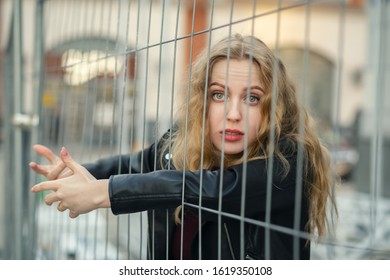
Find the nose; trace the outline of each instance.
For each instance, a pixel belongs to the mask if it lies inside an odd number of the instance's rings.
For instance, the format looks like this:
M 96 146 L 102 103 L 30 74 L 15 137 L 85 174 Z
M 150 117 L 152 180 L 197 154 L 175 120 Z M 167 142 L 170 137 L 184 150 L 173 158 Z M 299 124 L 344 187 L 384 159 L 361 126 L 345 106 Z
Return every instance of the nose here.
M 241 120 L 242 117 L 241 106 L 240 102 L 237 100 L 228 100 L 228 102 L 226 105 L 226 119 L 233 122 Z

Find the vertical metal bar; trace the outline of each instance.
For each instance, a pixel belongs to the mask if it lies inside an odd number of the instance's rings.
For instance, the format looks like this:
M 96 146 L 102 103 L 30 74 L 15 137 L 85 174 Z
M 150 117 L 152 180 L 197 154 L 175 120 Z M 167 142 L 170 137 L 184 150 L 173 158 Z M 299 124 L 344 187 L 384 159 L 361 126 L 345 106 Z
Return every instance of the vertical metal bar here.
M 295 197 L 294 216 L 293 229 L 297 233 L 293 235 L 293 259 L 300 259 L 300 238 L 299 234 L 301 221 L 301 214 L 302 192 L 303 173 L 304 165 L 304 146 L 300 143 L 298 143 L 297 152 L 297 164 L 296 168 L 295 189 Z M 310 38 L 311 16 L 311 3 L 307 2 L 305 10 L 304 45 L 304 51 L 302 65 L 303 70 L 302 91 L 300 98 L 301 100 L 305 100 L 308 92 L 308 84 L 310 80 L 310 74 L 311 72 L 309 60 L 310 60 L 309 52 L 310 48 Z M 299 126 L 298 131 L 299 135 L 303 140 L 305 137 L 305 117 L 304 113 L 300 113 L 299 118 Z
M 228 98 L 224 98 L 224 111 L 223 128 L 222 141 L 221 156 L 221 160 L 220 165 L 221 175 L 219 183 L 219 187 L 218 216 L 218 259 L 221 259 L 221 248 L 222 250 L 221 242 L 222 226 L 221 228 L 222 222 L 222 217 L 221 212 L 222 214 L 223 192 L 223 176 L 225 165 L 224 167 L 225 149 L 225 134 L 227 118 L 227 102 Z M 232 0 L 230 2 L 229 26 L 228 36 L 230 40 L 232 33 L 233 12 L 234 8 L 234 1 Z M 230 44 L 229 44 L 227 53 L 226 68 L 226 79 L 225 83 L 227 86 L 229 82 L 230 52 Z M 224 91 L 224 96 L 228 96 L 228 88 L 229 87 L 225 86 Z
M 338 56 L 336 73 L 335 88 L 333 92 L 332 99 L 333 103 L 332 110 L 333 108 L 332 117 L 332 125 L 333 127 L 332 140 L 335 144 L 339 143 L 340 139 L 340 125 L 336 125 L 340 123 L 341 100 L 342 90 L 342 85 L 343 81 L 342 77 L 344 69 L 344 55 L 345 37 L 346 21 L 347 5 L 346 0 L 341 0 L 340 2 L 339 23 L 338 21 L 339 27 L 338 41 L 337 52 Z M 331 258 L 335 256 L 335 251 L 333 246 L 327 246 L 327 250 L 328 258 Z M 330 219 L 332 222 L 335 218 L 334 208 L 331 208 Z M 335 186 L 332 186 L 330 195 L 335 198 Z M 328 233 L 331 234 L 331 232 Z
M 155 129 L 154 133 L 155 141 L 154 139 L 155 146 L 154 159 L 154 163 L 153 170 L 157 170 L 157 160 L 158 162 L 157 156 L 158 152 L 157 150 L 158 146 L 159 134 L 159 118 L 160 96 L 161 79 L 162 65 L 162 55 L 164 30 L 165 8 L 166 4 L 165 0 L 162 0 L 161 5 L 161 11 L 162 9 L 161 16 L 159 46 L 159 50 L 158 71 L 157 94 L 156 109 L 156 117 L 154 131 Z M 168 245 L 167 243 L 167 247 L 168 249 Z
M 35 25 L 35 37 L 33 71 L 33 102 L 32 115 L 34 119 L 35 115 L 39 121 L 37 125 L 32 127 L 31 132 L 31 143 L 41 143 L 42 121 L 41 123 L 42 110 L 41 103 L 43 90 L 44 72 L 44 29 L 44 0 L 36 0 Z M 37 230 L 35 220 L 34 221 L 39 197 L 30 195 L 29 198 L 30 203 L 28 203 L 29 209 L 28 229 L 31 231 L 27 238 L 31 247 L 29 249 L 26 255 L 27 259 L 34 259 L 35 257 L 37 242 Z M 36 175 L 32 172 L 30 172 L 29 185 L 32 185 L 36 180 Z M 37 155 L 31 151 L 30 158 L 36 161 Z
M 128 39 L 130 22 L 131 1 L 128 1 L 126 21 L 125 26 L 126 24 L 125 37 L 123 44 L 123 59 L 124 63 L 123 76 L 122 103 L 122 117 L 123 121 L 121 126 L 122 130 L 122 135 L 120 139 L 122 143 L 122 149 L 120 149 L 123 153 L 127 152 L 129 147 L 130 141 L 128 134 L 129 122 L 128 110 L 130 102 L 127 96 L 127 74 L 129 70 L 127 69 L 128 65 L 128 58 L 129 54 L 127 44 L 128 46 Z M 131 220 L 131 216 L 132 215 L 128 214 L 127 225 L 127 258 L 130 259 L 130 253 L 131 229 L 130 224 Z
M 141 145 L 142 149 L 141 164 L 141 168 L 140 173 L 143 173 L 143 151 L 145 147 L 146 135 L 146 113 L 148 80 L 149 62 L 149 56 L 150 46 L 149 46 L 151 34 L 151 19 L 152 15 L 153 1 L 149 0 L 150 1 L 141 1 L 144 3 L 148 3 L 148 17 L 144 20 L 147 21 L 146 27 L 147 25 L 147 31 L 143 34 L 146 34 L 146 40 L 145 44 L 146 49 L 145 60 L 142 61 L 144 66 L 143 73 L 145 75 L 140 78 L 144 81 L 143 86 L 140 92 L 141 92 L 142 98 L 140 98 L 139 102 L 144 102 L 140 104 L 144 111 L 140 111 L 140 118 L 142 126 L 141 131 L 141 140 L 142 138 Z M 154 241 L 155 237 L 154 234 L 154 230 L 152 230 L 153 234 L 150 238 L 151 242 L 151 246 L 147 249 L 150 250 L 149 255 L 150 259 L 154 259 Z M 148 226 L 154 228 L 154 224 L 150 225 Z M 138 35 L 142 35 L 142 30 Z M 142 16 L 139 12 L 138 17 Z M 138 4 L 140 5 L 141 0 Z M 140 27 L 143 25 L 141 23 Z
M 161 79 L 162 65 L 162 52 L 163 48 L 162 43 L 163 45 L 164 26 L 165 10 L 165 4 L 166 6 L 165 0 L 162 0 L 161 7 L 162 11 L 161 20 L 160 26 L 161 25 L 160 31 L 159 50 L 158 71 L 157 93 L 156 111 L 155 130 L 154 132 L 155 140 L 154 142 L 155 144 L 154 164 L 153 169 L 156 170 L 157 166 L 157 160 L 158 162 L 157 156 L 158 152 L 157 151 L 159 136 L 159 118 L 160 96 Z
M 185 173 L 186 167 L 187 147 L 188 129 L 189 107 L 189 102 L 191 91 L 190 81 L 192 73 L 192 58 L 193 48 L 194 26 L 197 0 L 194 0 L 193 3 L 192 23 L 190 39 L 190 49 L 189 53 L 190 59 L 188 67 L 189 67 L 188 76 L 188 81 L 186 99 L 186 103 L 185 124 L 184 147 L 184 157 L 183 166 L 182 189 L 182 206 L 184 202 L 185 186 Z M 180 226 L 181 226 L 181 231 L 180 242 L 181 246 L 180 255 L 180 259 L 183 259 L 183 230 L 184 222 L 182 222 Z M 184 221 L 184 205 L 181 214 L 181 221 Z
M 88 142 L 82 144 L 88 146 L 82 151 L 94 151 L 93 145 L 95 130 L 94 121 L 96 114 L 96 106 L 98 99 L 98 89 L 97 87 L 98 79 L 94 80 L 96 74 L 93 72 L 91 76 L 91 66 L 96 67 L 94 64 L 98 65 L 100 60 L 102 59 L 100 55 L 100 49 L 96 54 L 91 57 L 92 51 L 96 51 L 93 46 L 89 46 L 88 55 L 87 61 L 89 69 L 88 70 L 87 95 L 85 107 L 86 107 L 85 112 L 88 112 L 89 116 L 87 114 L 84 122 L 87 126 L 88 131 L 84 132 L 86 134 Z M 89 233 L 90 227 L 94 226 L 95 230 L 93 231 L 96 232 L 98 211 L 93 211 L 93 212 L 85 216 L 85 231 L 84 233 L 86 236 L 85 240 L 84 253 L 86 260 L 88 257 L 88 253 L 90 250 L 89 245 L 89 241 L 93 240 L 92 248 L 96 242 L 96 235 Z M 88 36 L 92 35 L 94 31 L 93 29 L 96 24 L 95 22 L 97 11 L 98 4 L 92 2 L 88 2 L 88 6 L 87 11 L 91 10 L 89 23 L 90 23 Z M 89 220 L 93 218 L 95 222 L 89 226 Z M 92 153 L 87 152 L 90 156 Z M 89 258 L 93 259 L 93 255 Z M 89 156 L 88 161 L 91 160 Z M 84 17 L 87 19 L 87 16 Z M 87 26 L 87 23 L 84 24 Z
M 267 173 L 266 210 L 265 217 L 265 221 L 268 226 L 265 230 L 265 238 L 264 242 L 265 250 L 265 259 L 271 259 L 270 241 L 270 230 L 269 226 L 271 223 L 271 213 L 272 193 L 272 189 L 274 157 L 273 152 L 274 154 L 275 144 L 274 142 L 275 138 L 275 128 L 276 110 L 276 106 L 278 87 L 278 76 L 279 66 L 277 61 L 275 59 L 274 63 L 274 67 L 272 77 L 273 84 L 272 87 L 272 92 L 270 126 L 269 150 L 268 151 L 269 155 L 268 159 L 269 163 L 269 168 Z M 278 0 L 277 13 L 276 33 L 275 52 L 276 57 L 278 57 L 279 52 L 281 17 L 281 8 L 282 0 Z
M 93 239 L 92 251 L 93 250 L 92 258 L 96 260 L 98 258 L 97 251 L 98 240 L 100 215 L 99 216 L 99 211 L 95 211 L 95 212 Z M 100 3 L 100 13 L 99 18 L 100 20 L 99 33 L 98 37 L 104 38 L 103 28 L 104 16 L 104 10 L 105 12 L 104 6 L 105 4 L 102 0 Z M 96 132 L 96 136 L 99 140 L 97 145 L 95 144 L 91 144 L 91 149 L 97 151 L 100 155 L 102 151 L 102 133 L 103 129 L 99 128 L 101 130 Z M 98 62 L 100 66 L 100 60 L 104 59 L 105 63 L 103 73 L 104 71 L 104 76 L 103 80 L 106 81 L 107 71 L 107 61 L 108 61 L 106 49 L 105 48 L 104 57 L 103 59 L 99 55 Z M 100 94 L 99 87 L 96 90 L 96 95 L 97 97 L 95 106 L 97 106 L 100 98 Z M 105 87 L 103 87 L 103 96 L 104 100 L 106 91 Z M 94 142 L 95 135 L 92 135 L 92 142 Z M 100 80 L 98 80 L 98 87 L 100 86 Z M 95 121 L 96 115 L 92 121 Z M 93 30 L 93 26 L 91 26 L 91 30 Z M 106 40 L 106 47 L 107 45 L 107 39 Z M 101 107 L 104 108 L 104 106 Z M 104 116 L 104 114 L 101 115 Z M 101 240 L 98 241 L 101 242 Z
M 119 124 L 118 134 L 119 134 L 118 140 L 119 152 L 121 154 L 128 151 L 127 146 L 128 142 L 128 135 L 127 131 L 128 125 L 128 118 L 127 111 L 129 103 L 127 99 L 126 92 L 127 86 L 126 88 L 127 66 L 127 45 L 129 29 L 130 9 L 130 5 L 131 1 L 127 0 L 122 0 L 118 5 L 122 8 L 119 10 L 127 11 L 126 17 L 123 16 L 124 12 L 120 14 L 121 21 L 120 26 L 125 29 L 121 31 L 121 35 L 123 31 L 125 35 L 124 41 L 120 45 L 118 51 L 123 57 L 123 64 L 122 77 L 118 80 L 122 83 L 122 87 L 119 92 L 120 94 L 121 102 Z M 118 243 L 120 246 L 120 232 L 118 227 Z M 119 259 L 119 248 L 117 251 L 117 259 Z M 127 8 L 123 7 L 126 3 L 127 1 Z M 130 232 L 127 233 L 130 235 Z
M 105 214 L 106 227 L 105 228 L 105 241 L 104 254 L 104 258 L 107 259 L 108 258 L 108 254 L 109 234 L 109 211 L 110 210 L 106 209 Z M 107 31 L 109 34 L 111 27 L 112 18 L 113 12 L 113 1 L 115 0 L 110 0 L 109 2 L 108 15 L 108 21 L 109 23 L 107 27 Z M 106 71 L 105 72 L 104 77 L 104 86 L 105 90 L 104 93 L 104 102 L 106 101 L 107 93 L 107 89 L 106 91 L 108 76 Z M 106 44 L 106 56 L 108 56 L 109 48 L 108 38 Z M 103 131 L 100 136 L 100 142 L 98 143 L 102 143 Z M 107 68 L 107 61 L 105 65 L 105 71 Z M 110 149 L 112 144 L 110 140 L 109 147 L 110 145 Z M 103 112 L 102 117 L 106 115 Z
M 22 45 L 23 47 L 22 38 L 23 31 L 22 26 L 22 0 L 15 0 L 13 8 L 13 57 L 14 65 L 13 96 L 14 140 L 12 154 L 13 152 L 13 173 L 14 187 L 13 185 L 14 193 L 13 201 L 14 221 L 13 226 L 14 232 L 13 245 L 14 259 L 23 259 L 23 250 L 22 246 L 23 234 L 23 190 L 22 163 L 22 152 L 23 148 L 22 129 L 21 127 L 16 125 L 16 116 L 23 113 L 22 105 L 23 93 L 23 65 L 22 60 L 23 54 Z
M 384 100 L 384 91 L 386 62 L 387 40 L 387 25 L 386 18 L 389 5 L 389 1 L 382 0 L 371 4 L 375 12 L 375 32 L 373 32 L 372 49 L 373 56 L 369 57 L 372 61 L 374 77 L 373 86 L 373 126 L 373 132 L 371 135 L 370 158 L 371 162 L 370 169 L 370 206 L 369 247 L 372 248 L 374 244 L 377 235 L 378 215 L 378 202 L 382 193 L 383 185 L 383 145 L 384 136 L 383 132 Z
M 246 189 L 247 175 L 248 148 L 248 129 L 249 107 L 249 102 L 247 102 L 246 107 L 245 117 L 244 119 L 246 123 L 245 127 L 244 138 L 243 170 L 242 183 L 241 201 L 240 218 L 240 250 L 239 255 L 240 253 L 239 259 L 245 259 L 245 224 L 244 220 L 245 216 Z M 249 75 L 246 97 L 248 99 L 250 95 L 251 82 L 252 74 L 253 54 L 254 53 L 253 38 L 251 38 L 251 47 L 252 49 L 250 53 L 249 62 L 250 60 L 249 67 Z M 256 11 L 256 7 L 257 1 L 253 0 L 252 3 L 251 29 L 251 36 L 254 36 L 255 19 Z
M 92 137 L 89 133 L 89 128 L 93 127 L 89 121 L 90 121 L 89 115 L 91 114 L 90 107 L 93 111 L 94 107 L 92 102 L 90 105 L 91 99 L 90 79 L 91 77 L 91 52 L 92 46 L 89 48 L 82 51 L 82 63 L 86 65 L 88 73 L 86 75 L 88 76 L 83 87 L 85 88 L 84 91 L 85 97 L 84 95 L 83 113 L 84 111 L 82 133 L 80 145 L 80 150 L 79 157 L 80 159 L 85 157 L 85 153 L 87 146 L 88 141 L 88 137 Z M 88 239 L 89 227 L 89 221 L 90 215 L 86 215 L 81 218 L 86 219 L 82 224 L 80 219 L 75 220 L 82 231 L 83 238 L 78 238 L 80 241 L 82 246 L 80 248 L 80 259 L 87 259 L 87 250 L 89 238 Z M 90 6 L 91 2 L 87 1 L 81 1 L 81 4 L 84 4 L 82 9 L 80 9 L 80 19 L 82 22 L 80 30 L 85 33 L 80 36 L 82 37 L 89 36 L 88 31 L 88 11 L 90 10 Z M 92 3 L 92 9 L 96 6 Z M 61 233 L 61 223 L 59 227 Z M 94 17 L 92 15 L 92 20 Z
M 209 33 L 207 47 L 208 52 L 207 54 L 206 75 L 205 80 L 204 97 L 203 101 L 202 124 L 202 133 L 201 156 L 200 167 L 203 171 L 204 163 L 204 147 L 205 133 L 206 123 L 207 101 L 209 80 L 210 58 L 210 54 L 212 37 L 212 33 L 214 13 L 214 0 L 210 1 L 210 6 L 209 29 Z M 199 200 L 198 217 L 198 225 L 202 225 L 202 217 L 201 213 L 202 207 L 203 182 L 203 172 L 200 172 Z M 199 252 L 199 257 L 201 260 L 202 252 L 202 232 L 203 231 L 199 230 L 199 244 L 198 248 Z
M 10 33 L 9 40 L 7 44 L 7 48 L 5 57 L 4 64 L 9 64 L 10 68 L 4 68 L 4 75 L 5 73 L 4 82 L 5 87 L 4 104 L 5 102 L 4 111 L 3 134 L 4 155 L 3 162 L 12 162 L 12 155 L 11 151 L 13 140 L 12 138 L 13 134 L 12 122 L 8 121 L 12 119 L 13 107 L 13 70 L 14 64 L 12 60 L 13 42 L 12 35 L 13 37 L 13 19 L 11 16 Z M 12 221 L 14 218 L 14 212 L 12 206 L 14 194 L 14 189 L 7 187 L 13 185 L 12 175 L 3 177 L 4 183 L 4 209 L 10 209 L 4 212 L 4 221 Z M 10 259 L 14 258 L 13 249 L 13 242 L 5 242 L 4 249 L 4 254 L 5 258 Z M 14 227 L 11 225 L 3 228 L 5 239 L 5 241 L 10 240 L 13 236 Z M 4 174 L 12 174 L 12 167 L 4 163 L 3 168 Z
M 116 114 L 116 107 L 118 103 L 119 99 L 118 92 L 119 85 L 118 78 L 118 61 L 120 42 L 120 30 L 121 22 L 120 24 L 121 19 L 120 14 L 121 16 L 121 6 L 120 4 L 121 0 L 118 0 L 117 5 L 117 13 L 116 32 L 115 63 L 114 77 L 113 100 L 113 108 L 114 108 L 112 117 L 112 127 L 114 127 L 117 129 L 113 133 L 119 137 L 119 125 L 116 124 L 117 115 Z M 116 257 L 118 260 L 119 250 L 119 242 L 120 220 L 119 215 L 116 219 Z M 119 140 L 116 144 L 117 152 L 120 153 Z M 121 169 L 121 163 L 119 160 L 118 173 Z
M 137 88 L 138 74 L 139 68 L 138 70 L 139 55 L 138 51 L 139 43 L 139 36 L 138 36 L 140 25 L 140 8 L 141 6 L 138 0 L 137 7 L 137 14 L 136 33 L 135 44 L 133 52 L 134 58 L 134 72 L 132 89 L 133 91 L 132 116 L 131 115 L 132 122 L 130 134 L 130 148 L 132 152 L 134 146 L 136 133 L 138 128 L 136 127 L 138 118 L 137 117 L 137 110 L 138 106 L 136 106 L 138 99 Z M 139 258 L 142 259 L 142 253 L 143 233 L 142 235 L 143 218 L 142 213 L 139 213 L 140 217 L 140 231 Z M 130 157 L 129 159 L 129 171 L 131 174 L 132 166 L 132 162 Z M 130 257 L 130 240 L 128 242 L 128 254 Z M 130 226 L 130 214 L 128 217 L 129 228 Z M 129 238 L 130 239 L 130 235 Z
M 125 34 L 123 39 L 121 43 L 119 44 L 118 53 L 122 58 L 123 64 L 123 69 L 119 80 L 121 83 L 122 88 L 118 90 L 120 94 L 121 102 L 120 114 L 119 129 L 118 146 L 119 146 L 118 150 L 120 154 L 125 153 L 128 151 L 127 145 L 129 142 L 127 130 L 128 126 L 128 117 L 127 112 L 129 103 L 126 97 L 126 91 L 127 68 L 127 46 L 129 29 L 130 11 L 130 0 L 122 0 L 119 4 L 121 12 L 119 16 L 121 20 L 120 19 L 120 23 L 121 29 L 120 34 Z
M 144 126 L 141 122 L 143 120 L 142 116 L 143 112 L 140 109 L 144 103 L 144 98 L 146 98 L 143 87 L 147 85 L 142 81 L 145 79 L 144 75 L 144 59 L 142 51 L 140 51 L 140 41 L 145 40 L 143 36 L 147 33 L 143 31 L 144 25 L 140 23 L 142 11 L 141 8 L 141 0 L 137 0 L 137 13 L 136 34 L 134 50 L 134 72 L 133 95 L 133 113 L 132 120 L 131 139 L 130 137 L 131 144 L 131 148 L 138 146 L 141 142 L 141 138 L 143 134 L 142 130 Z M 142 213 L 139 213 L 140 225 L 139 234 L 140 238 L 139 249 L 139 258 L 142 259 L 143 253 L 143 245 L 145 238 L 143 237 L 149 233 L 143 234 L 144 216 L 146 216 Z M 130 171 L 132 170 L 131 159 L 129 159 L 129 167 Z M 150 252 L 146 252 L 147 257 Z
M 179 24 L 180 8 L 181 0 L 179 0 L 177 5 L 176 16 L 176 20 L 174 40 L 173 59 L 172 77 L 171 92 L 170 114 L 169 127 L 169 152 L 168 150 L 169 157 L 167 169 L 170 170 L 171 166 L 171 158 L 172 140 L 173 118 L 173 114 L 175 90 L 175 83 L 177 55 L 177 40 L 178 36 Z M 169 231 L 169 227 L 167 227 L 166 232 L 166 259 L 169 259 L 169 248 L 170 244 Z M 166 216 L 166 224 L 168 224 L 170 219 L 169 216 L 169 212 L 167 209 Z

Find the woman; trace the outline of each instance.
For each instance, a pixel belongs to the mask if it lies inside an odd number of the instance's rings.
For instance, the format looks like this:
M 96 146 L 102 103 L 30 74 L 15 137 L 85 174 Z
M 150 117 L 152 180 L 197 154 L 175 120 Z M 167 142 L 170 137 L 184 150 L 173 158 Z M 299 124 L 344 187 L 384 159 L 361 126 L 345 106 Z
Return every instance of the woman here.
M 288 78 L 283 64 L 261 40 L 251 36 L 237 35 L 220 40 L 209 52 L 205 50 L 197 59 L 192 68 L 189 99 L 182 107 L 175 130 L 167 132 L 157 144 L 133 155 L 122 155 L 82 166 L 73 161 L 65 148 L 60 151 L 60 159 L 44 146 L 35 145 L 34 149 L 52 163 L 47 166 L 30 163 L 31 169 L 51 180 L 34 185 L 32 192 L 47 190 L 53 191 L 44 198 L 48 206 L 57 201 L 59 212 L 69 209 L 71 218 L 98 208 L 111 208 L 114 214 L 129 213 L 148 210 L 149 224 L 149 259 L 279 259 L 310 259 L 310 234 L 324 235 L 326 228 L 326 211 L 333 181 L 328 154 L 317 137 L 311 125 L 310 116 L 298 103 L 294 87 Z

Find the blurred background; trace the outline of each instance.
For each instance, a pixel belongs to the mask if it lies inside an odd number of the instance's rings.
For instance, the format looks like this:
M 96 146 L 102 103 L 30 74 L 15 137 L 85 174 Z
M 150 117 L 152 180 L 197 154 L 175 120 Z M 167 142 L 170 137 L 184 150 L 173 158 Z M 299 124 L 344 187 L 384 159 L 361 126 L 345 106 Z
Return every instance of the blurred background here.
M 74 220 L 42 203 L 42 196 L 30 195 L 29 188 L 42 179 L 31 173 L 27 163 L 39 160 L 30 147 L 35 143 L 42 143 L 57 151 L 65 145 L 77 161 L 86 162 L 117 153 L 128 153 L 153 143 L 172 125 L 172 113 L 178 100 L 186 95 L 183 83 L 188 66 L 200 51 L 222 37 L 234 32 L 256 35 L 279 54 L 296 84 L 300 98 L 316 119 L 320 136 L 331 152 L 333 161 L 342 180 L 335 190 L 339 208 L 339 217 L 332 233 L 312 245 L 312 259 L 390 259 L 390 99 L 389 90 L 390 0 L 314 0 L 310 1 L 230 0 L 0 0 L 0 259 L 145 259 L 146 225 L 145 213 L 114 216 L 107 210 L 93 212 Z

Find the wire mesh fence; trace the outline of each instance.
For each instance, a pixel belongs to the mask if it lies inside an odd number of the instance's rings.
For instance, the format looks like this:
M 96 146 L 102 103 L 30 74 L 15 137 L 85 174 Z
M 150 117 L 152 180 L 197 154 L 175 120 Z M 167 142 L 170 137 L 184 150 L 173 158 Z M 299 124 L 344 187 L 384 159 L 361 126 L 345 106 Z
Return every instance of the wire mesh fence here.
M 311 244 L 311 259 L 388 259 L 390 255 L 389 188 L 388 184 L 389 116 L 385 109 L 390 106 L 389 97 L 385 93 L 388 86 L 388 14 L 390 4 L 386 1 L 240 1 L 236 0 L 184 1 L 179 0 L 39 1 L 2 1 L 1 6 L 1 61 L 3 65 L 3 116 L 0 153 L 4 181 L 0 192 L 5 203 L 2 219 L 2 253 L 4 259 L 142 259 L 153 258 L 150 239 L 165 243 L 171 242 L 148 234 L 148 228 L 153 226 L 145 212 L 114 216 L 110 210 L 100 209 L 70 220 L 67 212 L 60 212 L 44 203 L 44 194 L 36 195 L 28 193 L 31 186 L 45 179 L 32 173 L 27 166 L 29 161 L 43 162 L 31 149 L 32 144 L 41 143 L 57 152 L 65 145 L 76 161 L 84 163 L 119 154 L 131 154 L 157 142 L 167 130 L 174 127 L 174 112 L 189 93 L 185 80 L 191 75 L 192 64 L 202 49 L 209 48 L 220 39 L 235 33 L 253 35 L 263 40 L 283 61 L 296 86 L 299 98 L 317 121 L 319 138 L 328 146 L 333 163 L 342 180 L 334 189 L 339 211 L 338 219 L 328 234 Z M 183 201 L 184 206 L 195 206 L 206 212 L 211 210 L 201 205 L 188 205 Z M 255 223 L 242 217 L 236 217 L 239 222 Z M 306 234 L 294 228 L 292 236 Z M 219 210 L 219 217 L 230 214 Z

